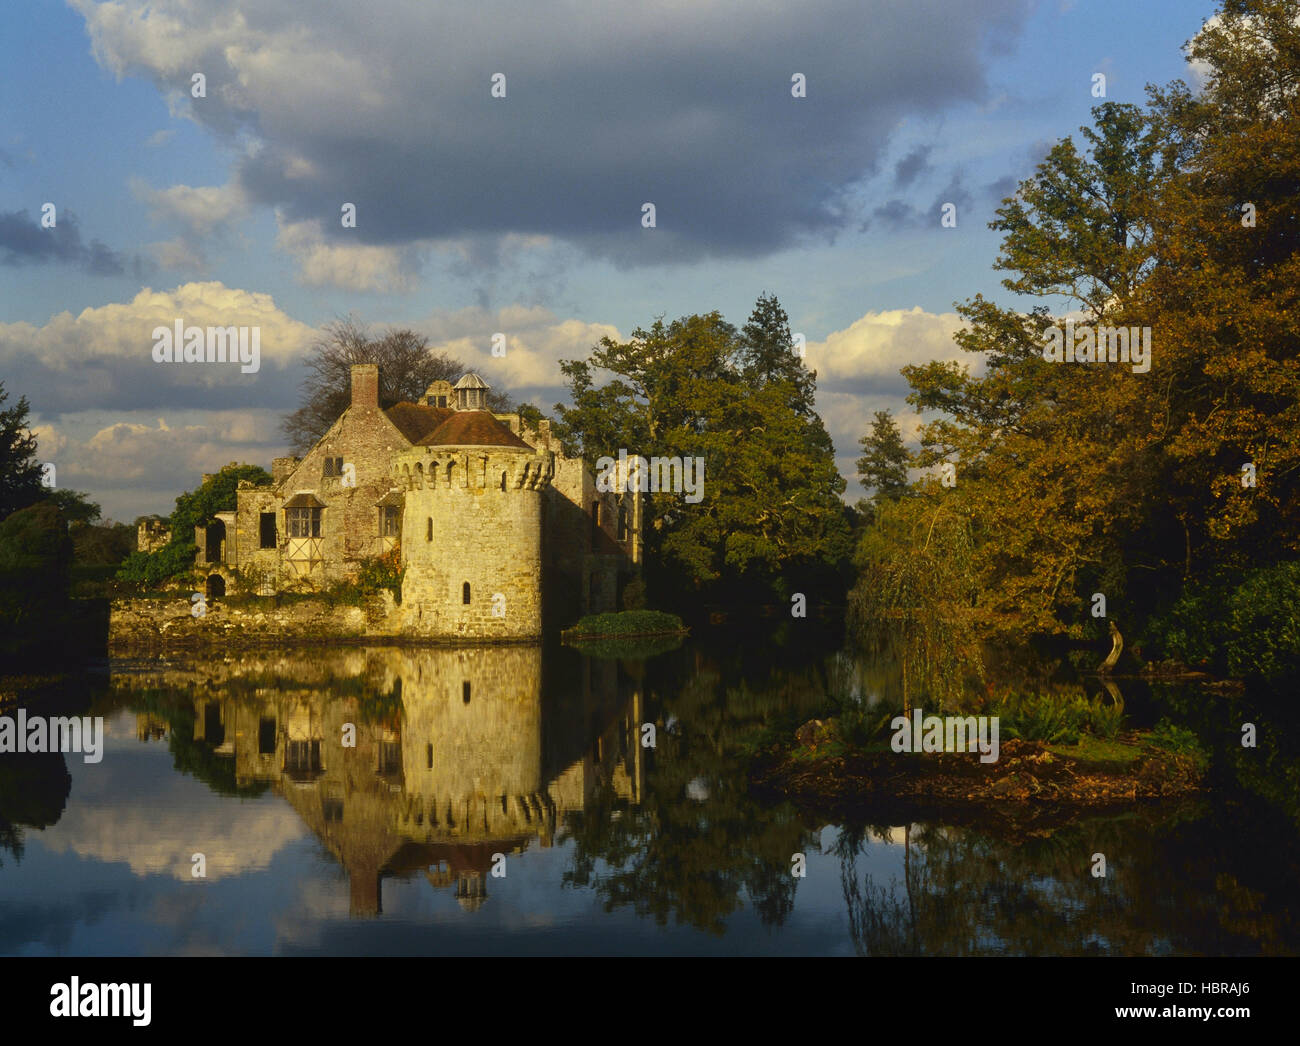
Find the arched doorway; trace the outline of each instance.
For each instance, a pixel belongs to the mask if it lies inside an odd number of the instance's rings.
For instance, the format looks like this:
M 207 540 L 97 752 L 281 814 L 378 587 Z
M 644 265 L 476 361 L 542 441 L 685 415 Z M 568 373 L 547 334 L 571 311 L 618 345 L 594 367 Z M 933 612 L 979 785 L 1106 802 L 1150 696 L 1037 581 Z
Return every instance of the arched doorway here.
M 212 574 L 207 578 L 206 587 L 207 600 L 211 600 L 226 596 L 226 583 L 224 577 L 218 574 Z

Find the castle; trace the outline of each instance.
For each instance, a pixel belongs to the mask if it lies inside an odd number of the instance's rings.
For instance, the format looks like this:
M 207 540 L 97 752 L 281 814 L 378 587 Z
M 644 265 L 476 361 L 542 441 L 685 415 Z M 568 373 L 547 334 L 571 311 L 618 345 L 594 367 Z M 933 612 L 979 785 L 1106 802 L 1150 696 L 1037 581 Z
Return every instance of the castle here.
M 370 363 L 351 367 L 351 403 L 305 456 L 274 459 L 270 484 L 240 483 L 235 511 L 219 513 L 207 527 L 196 528 L 197 566 L 208 574 L 208 596 L 219 598 L 236 578 L 255 592 L 314 591 L 354 579 L 365 562 L 399 551 L 403 573 L 398 631 L 416 637 L 469 640 L 527 640 L 541 637 L 545 621 L 557 628 L 584 614 L 619 609 L 623 587 L 640 566 L 642 503 L 636 491 L 598 491 L 594 476 L 580 459 L 566 457 L 545 419 L 533 428 L 517 414 L 495 414 L 487 409 L 488 384 L 476 374 L 466 374 L 455 384 L 434 382 L 418 402 L 380 408 L 378 367 Z

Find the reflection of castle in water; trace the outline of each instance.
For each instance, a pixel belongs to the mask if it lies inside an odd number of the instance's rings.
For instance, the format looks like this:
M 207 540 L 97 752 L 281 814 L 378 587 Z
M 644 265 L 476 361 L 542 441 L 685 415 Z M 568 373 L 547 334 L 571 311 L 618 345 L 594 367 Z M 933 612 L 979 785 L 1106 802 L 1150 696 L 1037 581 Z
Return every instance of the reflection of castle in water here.
M 348 651 L 329 655 L 331 682 L 312 683 L 320 667 L 301 672 L 281 658 L 252 673 L 251 681 L 274 680 L 247 695 L 195 700 L 195 738 L 233 761 L 238 785 L 268 782 L 285 798 L 346 869 L 351 881 L 351 912 L 358 916 L 381 911 L 381 879 L 422 872 L 435 887 L 453 886 L 461 905 L 475 909 L 486 899 L 494 854 L 519 853 L 534 840 L 548 848 L 567 813 L 582 810 L 599 788 L 633 804 L 640 800 L 644 769 L 639 737 L 641 694 L 625 677 L 620 693 L 618 662 L 582 659 L 580 678 L 566 679 L 543 695 L 541 647 L 516 646 L 442 649 Z M 344 746 L 346 724 L 355 726 L 355 747 Z

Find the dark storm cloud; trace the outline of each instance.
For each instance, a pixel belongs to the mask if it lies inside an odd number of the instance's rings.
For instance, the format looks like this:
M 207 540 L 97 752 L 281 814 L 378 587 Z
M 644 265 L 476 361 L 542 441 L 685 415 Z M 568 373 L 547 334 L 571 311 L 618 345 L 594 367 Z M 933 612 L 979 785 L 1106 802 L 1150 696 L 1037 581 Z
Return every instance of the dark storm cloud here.
M 911 151 L 895 164 L 894 173 L 895 186 L 901 189 L 907 187 L 920 175 L 931 169 L 928 160 L 933 148 L 929 146 L 919 146 Z
M 261 144 L 239 164 L 236 180 L 251 200 L 280 208 L 287 222 L 321 221 L 327 242 L 403 245 L 419 241 L 495 239 L 511 234 L 557 237 L 623 267 L 682 258 L 772 251 L 809 238 L 826 238 L 859 215 L 853 188 L 876 169 L 899 120 L 984 96 L 984 53 L 1021 27 L 1028 0 L 991 0 L 958 8 L 945 1 L 821 0 L 758 11 L 751 3 L 727 2 L 534 5 L 494 0 L 455 4 L 392 3 L 376 13 L 349 0 L 314 4 L 306 21 L 300 6 L 279 0 L 212 4 L 126 3 L 135 16 L 73 0 L 86 14 L 97 56 L 111 69 L 149 74 L 166 90 L 188 95 L 188 69 L 206 71 L 209 93 L 189 104 L 195 119 L 220 135 L 251 130 Z M 357 229 L 341 228 L 340 205 L 357 204 Z M 182 71 L 162 43 L 185 40 Z M 506 98 L 490 97 L 491 76 L 506 74 Z M 807 77 L 807 98 L 791 97 L 791 76 Z M 657 228 L 642 228 L 642 204 L 655 204 Z
M 139 259 L 125 257 L 96 239 L 84 244 L 76 217 L 70 211 L 56 217 L 56 225 L 51 228 L 42 227 L 41 222 L 26 211 L 0 212 L 0 264 L 12 267 L 55 263 L 74 266 L 91 275 L 115 276 L 129 273 L 142 279 L 148 269 Z

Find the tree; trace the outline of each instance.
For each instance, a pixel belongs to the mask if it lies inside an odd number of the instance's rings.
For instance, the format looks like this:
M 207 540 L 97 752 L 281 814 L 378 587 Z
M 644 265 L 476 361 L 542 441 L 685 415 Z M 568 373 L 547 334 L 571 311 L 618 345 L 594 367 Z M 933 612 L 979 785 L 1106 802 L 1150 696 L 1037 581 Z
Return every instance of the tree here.
M 750 386 L 786 385 L 792 408 L 801 414 L 810 416 L 814 411 L 816 371 L 809 372 L 795 349 L 786 314 L 775 295 L 762 294 L 758 299 L 745 326 L 741 329 L 739 363 L 743 380 Z
M 467 370 L 461 361 L 430 349 L 427 338 L 408 329 L 390 329 L 375 339 L 352 317 L 328 323 L 305 357 L 308 374 L 301 387 L 302 404 L 282 420 L 282 429 L 296 455 L 305 453 L 323 436 L 350 404 L 352 364 L 376 364 L 379 368 L 379 406 L 386 408 L 403 401 L 416 402 L 436 380 L 456 381 Z M 488 397 L 490 409 L 503 412 L 510 409 L 510 398 L 495 389 Z
M 54 501 L 46 499 L 14 512 L 0 522 L 0 655 L 11 656 L 30 653 L 43 647 L 57 646 L 65 633 L 72 550 L 66 523 Z
M 46 489 L 42 484 L 42 464 L 36 460 L 37 442 L 29 427 L 28 419 L 30 407 L 26 397 L 20 397 L 14 406 L 0 411 L 0 521 L 16 510 L 33 504 L 45 496 Z M 8 399 L 8 394 L 0 381 L 0 408 Z
M 169 521 L 170 539 L 168 544 L 152 553 L 134 552 L 123 563 L 117 575 L 120 580 L 153 585 L 193 570 L 197 547 L 194 537 L 196 528 L 211 523 L 217 513 L 233 511 L 237 506 L 237 488 L 245 480 L 255 485 L 271 483 L 271 477 L 261 466 L 232 464 L 211 475 L 195 490 L 179 495 Z
M 557 431 L 571 453 L 580 453 L 593 467 L 600 457 L 617 458 L 621 449 L 631 456 L 704 459 L 707 491 L 699 504 L 684 503 L 682 492 L 658 491 L 647 495 L 646 557 L 663 585 L 686 592 L 725 591 L 735 600 L 785 595 L 791 584 L 803 591 L 830 583 L 850 553 L 846 510 L 839 498 L 845 484 L 835 467 L 833 445 L 812 405 L 813 381 L 790 346 L 783 313 L 774 297 L 761 298 L 744 335 L 715 311 L 636 329 L 627 343 L 604 337 L 587 360 L 561 362 L 571 392 L 572 406 L 557 405 Z M 598 371 L 613 375 L 602 385 L 595 384 Z
M 896 501 L 906 492 L 908 484 L 907 472 L 910 456 L 903 442 L 901 431 L 889 410 L 876 411 L 870 430 L 860 438 L 859 442 L 864 454 L 857 462 L 858 477 L 863 486 L 873 491 L 872 502 L 877 503 L 882 500 Z

